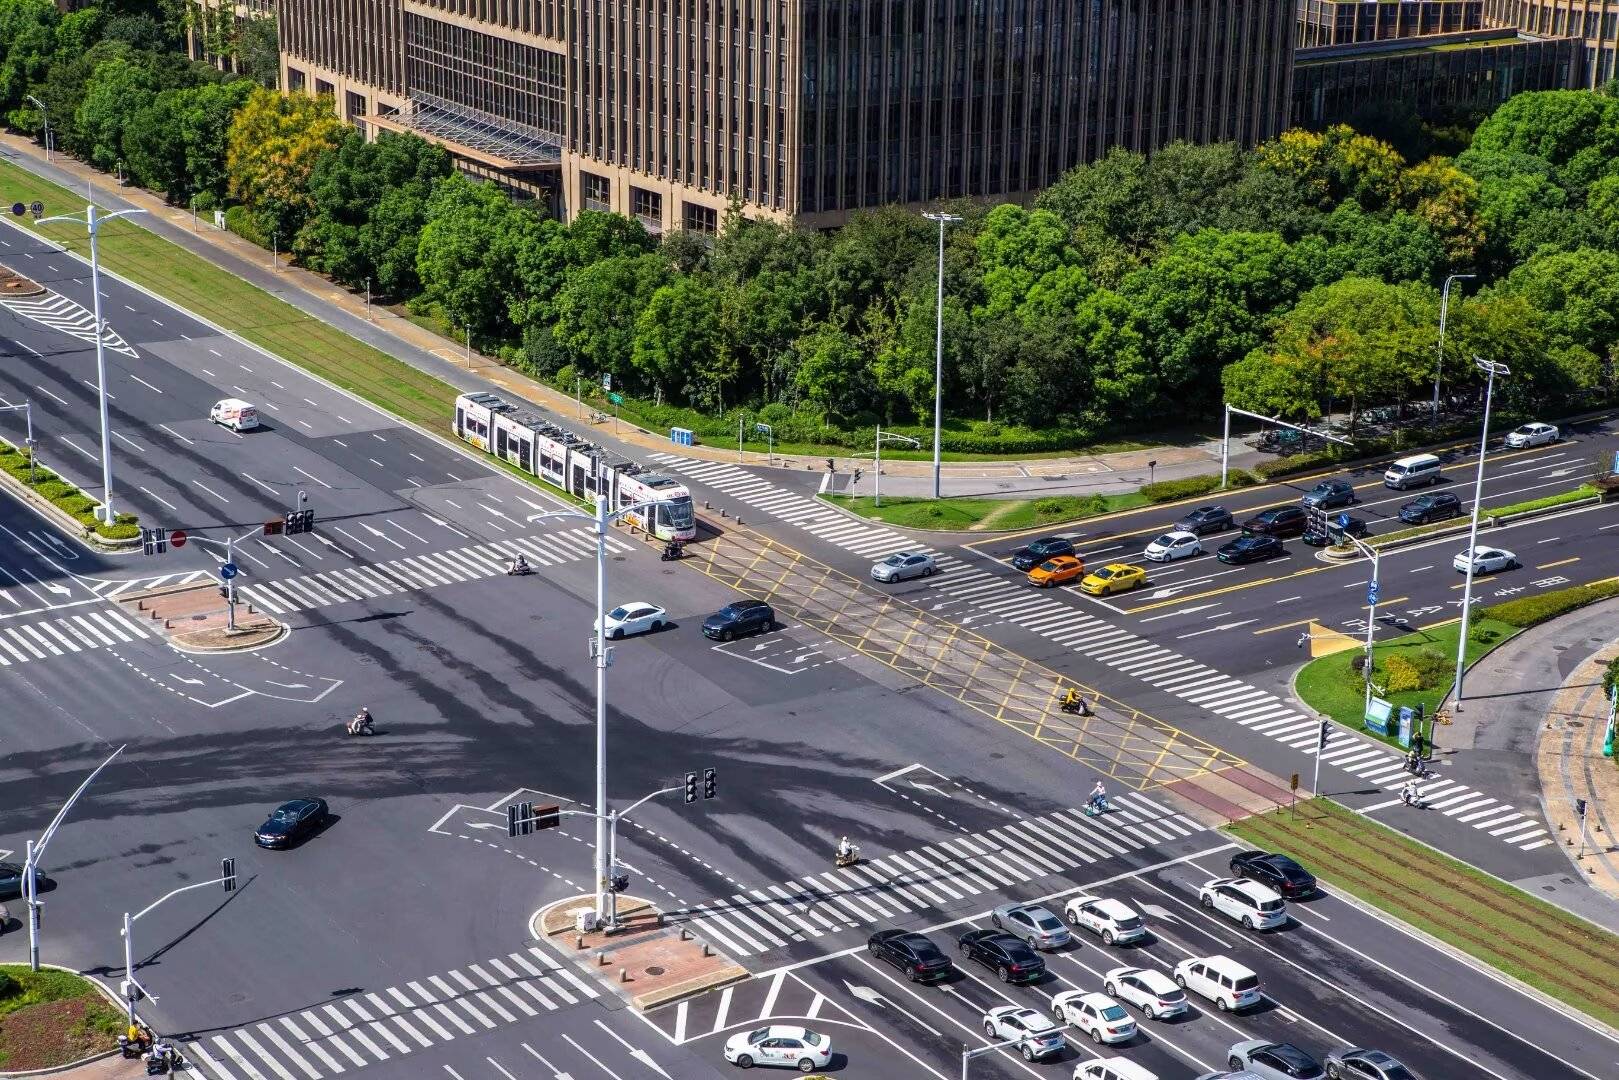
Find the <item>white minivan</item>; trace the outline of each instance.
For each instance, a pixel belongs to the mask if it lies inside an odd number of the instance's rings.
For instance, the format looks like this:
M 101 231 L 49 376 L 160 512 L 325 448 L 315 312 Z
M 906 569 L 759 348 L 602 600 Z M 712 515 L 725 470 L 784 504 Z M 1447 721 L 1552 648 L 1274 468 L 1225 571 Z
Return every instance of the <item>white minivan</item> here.
M 1158 1080 L 1157 1074 L 1130 1060 L 1120 1057 L 1108 1059 L 1097 1059 L 1081 1062 L 1075 1066 L 1072 1074 L 1073 1080 Z
M 1384 473 L 1385 486 L 1398 490 L 1402 490 L 1421 485 L 1437 483 L 1441 480 L 1442 461 L 1434 454 L 1419 454 L 1395 460 Z
M 212 423 L 221 424 L 239 432 L 256 428 L 259 423 L 256 407 L 245 401 L 233 398 L 228 398 L 216 402 L 211 408 L 209 418 Z
M 1214 1002 L 1220 1011 L 1230 1011 L 1260 1004 L 1262 997 L 1259 978 L 1256 973 L 1223 954 L 1183 960 L 1173 968 L 1173 976 L 1179 986 Z

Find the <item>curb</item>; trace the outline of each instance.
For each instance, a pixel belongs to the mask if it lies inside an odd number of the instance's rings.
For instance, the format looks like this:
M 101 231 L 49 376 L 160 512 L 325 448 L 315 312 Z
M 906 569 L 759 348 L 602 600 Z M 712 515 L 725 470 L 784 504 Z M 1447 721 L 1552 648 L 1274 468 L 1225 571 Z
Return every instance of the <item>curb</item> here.
M 274 621 L 274 628 L 263 628 L 270 632 L 270 636 L 264 639 L 242 644 L 228 644 L 220 646 L 198 646 L 183 641 L 177 637 L 171 637 L 168 642 L 169 646 L 180 652 L 197 655 L 213 655 L 256 651 L 279 643 L 291 635 L 291 627 L 278 621 Z M 248 630 L 241 633 L 252 633 L 256 631 Z
M 93 528 L 88 527 L 38 494 L 4 470 L 0 470 L 0 482 L 21 502 L 67 535 L 69 539 L 76 540 L 88 549 L 104 554 L 132 554 L 142 543 L 139 536 L 121 540 L 110 540 L 100 537 Z

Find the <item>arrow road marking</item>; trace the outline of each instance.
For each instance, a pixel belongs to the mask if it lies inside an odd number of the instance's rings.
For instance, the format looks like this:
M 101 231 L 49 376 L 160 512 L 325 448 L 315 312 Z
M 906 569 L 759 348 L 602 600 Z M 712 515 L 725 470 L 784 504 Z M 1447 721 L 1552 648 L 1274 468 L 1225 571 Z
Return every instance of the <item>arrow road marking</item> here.
M 525 1042 L 521 1044 L 525 1050 L 538 1060 L 548 1069 L 552 1071 L 555 1080 L 572 1080 L 571 1075 L 558 1069 L 530 1045 Z
M 619 1076 L 567 1034 L 563 1034 L 562 1038 L 582 1054 L 588 1058 L 613 1080 L 623 1080 Z
M 1253 623 L 1258 619 L 1248 619 L 1235 622 L 1223 623 L 1213 627 L 1177 636 L 1177 640 L 1195 637 L 1210 633 L 1238 628 Z
M 482 822 L 472 822 L 468 823 L 464 823 L 466 828 L 473 829 L 501 829 L 504 827 L 496 823 Z
M 661 1066 L 656 1063 L 646 1051 L 632 1045 L 617 1033 L 605 1025 L 600 1019 L 595 1019 L 595 1024 L 625 1047 L 628 1053 L 639 1062 L 658 1073 L 667 1080 L 673 1080 L 670 1076 Z
M 1189 586 L 1178 586 L 1156 589 L 1148 597 L 1149 600 L 1156 600 L 1174 596 L 1185 590 Z
M 204 684 L 204 680 L 185 677 L 173 672 L 169 672 L 168 677 L 186 685 L 200 686 Z
M 883 994 L 869 987 L 853 984 L 846 979 L 842 981 L 850 994 L 858 999 L 881 1008 L 892 1008 L 935 1036 L 942 1038 L 942 1033 L 923 1021 L 919 1017 L 886 998 Z
M 1170 612 L 1141 619 L 1142 623 L 1160 620 L 1202 611 L 1218 605 L 1212 603 L 1176 609 Z

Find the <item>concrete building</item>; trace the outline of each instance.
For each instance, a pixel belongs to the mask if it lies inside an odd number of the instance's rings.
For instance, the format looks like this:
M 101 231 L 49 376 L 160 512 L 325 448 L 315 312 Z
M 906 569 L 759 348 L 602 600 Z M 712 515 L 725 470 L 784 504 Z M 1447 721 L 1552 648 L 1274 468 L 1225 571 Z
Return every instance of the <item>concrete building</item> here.
M 1299 0 L 1297 45 L 1302 48 L 1344 45 L 1477 30 L 1484 26 L 1483 16 L 1484 0 Z
M 1619 52 L 1619 0 L 1486 0 L 1486 17 L 1492 25 L 1515 27 L 1527 33 L 1550 37 L 1570 36 L 1580 39 L 1585 53 L 1581 86 L 1592 88 L 1604 86 L 1616 76 L 1615 59 Z

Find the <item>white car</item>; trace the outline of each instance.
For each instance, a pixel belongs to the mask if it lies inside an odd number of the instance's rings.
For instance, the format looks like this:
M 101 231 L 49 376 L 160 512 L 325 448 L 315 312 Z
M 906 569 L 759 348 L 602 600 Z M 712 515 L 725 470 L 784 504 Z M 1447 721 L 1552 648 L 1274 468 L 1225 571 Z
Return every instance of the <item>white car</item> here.
M 1084 928 L 1098 935 L 1104 943 L 1110 945 L 1133 942 L 1145 938 L 1147 933 L 1143 917 L 1128 905 L 1118 900 L 1089 895 L 1081 895 L 1070 899 L 1064 906 L 1064 916 L 1071 926 Z
M 1143 553 L 1147 559 L 1160 562 L 1167 562 L 1200 554 L 1203 550 L 1198 536 L 1192 532 L 1181 530 L 1176 530 L 1161 535 L 1146 546 Z
M 1560 439 L 1560 431 L 1556 426 L 1540 422 L 1532 422 L 1516 428 L 1505 437 L 1505 445 L 1510 448 L 1522 448 L 1554 443 Z
M 644 602 L 633 602 L 616 607 L 608 612 L 605 619 L 606 636 L 615 640 L 634 634 L 660 631 L 666 623 L 667 617 L 664 609 Z
M 898 552 L 875 564 L 870 571 L 870 576 L 878 582 L 893 583 L 919 577 L 927 577 L 937 572 L 937 565 L 932 556 L 925 553 Z
M 828 1066 L 832 1052 L 830 1038 L 825 1035 L 802 1027 L 773 1025 L 732 1035 L 724 1044 L 723 1053 L 727 1061 L 745 1069 L 758 1065 L 793 1067 L 804 1073 Z
M 1074 990 L 1057 994 L 1052 1000 L 1053 1008 L 1068 1023 L 1089 1035 L 1094 1043 L 1110 1045 L 1128 1041 L 1136 1035 L 1136 1024 L 1123 1007 L 1107 994 Z
M 1474 574 L 1490 573 L 1514 569 L 1520 565 L 1513 552 L 1503 549 L 1480 546 L 1472 549 L 1472 570 Z M 1453 560 L 1453 566 L 1456 571 L 1466 573 L 1468 569 L 1468 551 L 1457 553 Z
M 1220 912 L 1250 930 L 1269 929 L 1284 925 L 1288 918 L 1285 902 L 1279 893 L 1257 881 L 1246 878 L 1219 878 L 1207 882 L 1200 890 L 1200 902 L 1204 908 Z
M 1003 1005 L 990 1009 L 983 1017 L 982 1024 L 985 1035 L 996 1041 L 1017 1040 L 1018 1049 L 1026 1060 L 1032 1061 L 1060 1054 L 1066 1046 L 1066 1039 L 1058 1022 L 1034 1009 L 1013 1005 Z
M 1152 968 L 1121 967 L 1107 971 L 1103 988 L 1110 995 L 1136 1007 L 1149 1019 L 1163 1019 L 1185 1013 L 1189 1006 L 1186 994 L 1167 974 Z

